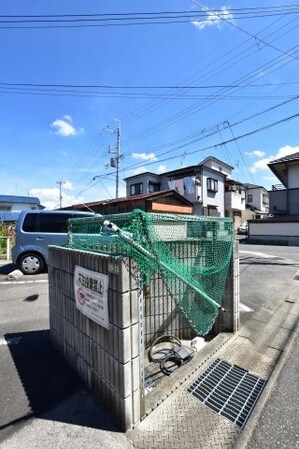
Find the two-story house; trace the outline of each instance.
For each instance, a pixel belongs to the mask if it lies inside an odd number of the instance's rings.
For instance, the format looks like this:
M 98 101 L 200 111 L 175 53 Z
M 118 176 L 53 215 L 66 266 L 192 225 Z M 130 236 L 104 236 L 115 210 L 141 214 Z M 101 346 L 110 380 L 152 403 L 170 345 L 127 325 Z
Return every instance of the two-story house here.
M 299 215 L 299 152 L 298 152 L 270 162 L 268 166 L 282 184 L 272 185 L 272 190 L 269 191 L 270 213 L 274 215 Z
M 246 209 L 242 216 L 242 220 L 244 221 L 257 218 L 258 219 L 268 215 L 269 213 L 269 195 L 267 190 L 262 186 L 248 183 L 244 183 L 243 185 L 246 191 Z
M 19 216 L 23 210 L 32 209 L 32 210 L 37 209 L 43 209 L 44 207 L 40 204 L 40 200 L 36 197 L 25 196 L 5 195 L 0 195 L 0 221 L 9 222 L 14 222 L 18 220 Z
M 136 195 L 160 191 L 170 190 L 174 190 L 193 204 L 193 213 L 199 215 L 205 215 L 226 216 L 224 196 L 225 192 L 225 179 L 230 178 L 233 167 L 226 163 L 221 161 L 214 157 L 208 157 L 198 164 L 186 167 L 159 174 L 147 172 L 125 178 L 128 198 Z
M 230 179 L 225 179 L 225 194 L 224 198 L 225 204 L 225 216 L 233 218 L 235 228 L 238 229 L 243 220 L 243 215 L 245 211 L 246 199 L 246 191 L 244 186 L 241 182 Z
M 271 216 L 261 220 L 256 220 L 249 223 L 249 241 L 253 243 L 266 243 L 286 245 L 299 246 L 299 152 L 271 161 L 268 165 L 269 169 L 275 174 L 281 183 L 272 186 L 272 190 L 268 192 L 269 194 L 269 208 Z

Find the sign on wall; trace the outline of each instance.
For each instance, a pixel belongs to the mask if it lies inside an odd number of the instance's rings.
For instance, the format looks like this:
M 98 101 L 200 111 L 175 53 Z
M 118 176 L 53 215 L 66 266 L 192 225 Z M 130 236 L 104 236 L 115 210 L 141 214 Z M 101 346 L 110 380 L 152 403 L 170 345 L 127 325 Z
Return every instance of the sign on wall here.
M 74 280 L 74 287 L 76 306 L 83 314 L 105 328 L 109 329 L 108 304 L 108 275 L 92 271 L 76 265 L 75 267 Z

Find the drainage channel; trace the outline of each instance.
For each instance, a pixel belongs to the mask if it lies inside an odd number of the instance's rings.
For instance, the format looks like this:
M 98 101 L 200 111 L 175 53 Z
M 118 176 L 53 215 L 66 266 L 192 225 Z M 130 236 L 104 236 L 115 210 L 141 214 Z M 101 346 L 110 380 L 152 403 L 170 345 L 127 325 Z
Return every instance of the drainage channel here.
M 198 399 L 212 410 L 235 424 L 240 428 L 243 429 L 263 389 L 265 385 L 266 381 L 252 374 L 236 365 L 232 365 L 222 360 L 216 359 L 205 372 L 201 375 L 188 387 L 187 391 Z

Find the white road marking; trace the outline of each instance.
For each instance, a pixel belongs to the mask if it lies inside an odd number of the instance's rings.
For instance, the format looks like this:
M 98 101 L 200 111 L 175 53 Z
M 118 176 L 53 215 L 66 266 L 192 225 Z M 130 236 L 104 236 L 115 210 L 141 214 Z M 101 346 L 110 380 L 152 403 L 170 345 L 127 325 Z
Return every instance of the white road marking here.
M 294 264 L 298 265 L 299 263 L 299 262 L 291 259 L 287 259 L 279 256 L 271 255 L 265 253 L 252 251 L 240 250 L 240 254 L 249 254 L 264 258 L 281 260 L 285 263 L 294 265 Z
M 25 284 L 42 283 L 46 283 L 49 281 L 45 279 L 46 280 L 36 280 L 20 281 L 2 281 L 1 280 L 0 285 L 9 284 Z
M 257 252 L 252 251 L 240 250 L 240 253 L 243 254 L 250 254 L 255 255 L 259 257 L 268 258 L 279 258 L 278 256 L 270 255 L 265 253 Z
M 253 309 L 252 309 L 249 307 L 241 303 L 240 302 L 239 307 L 240 311 L 245 312 L 252 312 L 255 310 Z

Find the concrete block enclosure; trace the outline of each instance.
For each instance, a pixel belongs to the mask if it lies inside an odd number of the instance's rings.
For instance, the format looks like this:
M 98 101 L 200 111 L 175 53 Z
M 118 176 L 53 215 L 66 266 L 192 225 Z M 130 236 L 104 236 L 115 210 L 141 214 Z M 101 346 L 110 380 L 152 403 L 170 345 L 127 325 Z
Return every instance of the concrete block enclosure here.
M 175 303 L 163 278 L 157 274 L 152 277 L 149 285 L 142 287 L 139 281 L 139 269 L 133 258 L 96 253 L 63 247 L 51 247 L 50 252 L 49 273 L 50 329 L 52 341 L 75 371 L 94 394 L 97 400 L 106 407 L 115 423 L 121 430 L 126 431 L 139 422 L 151 408 L 151 395 L 156 393 L 147 390 L 145 383 L 145 374 L 147 363 L 146 351 L 152 342 L 160 335 L 173 335 L 182 340 L 191 340 L 196 334 Z M 223 298 L 223 306 L 226 312 L 220 312 L 210 335 L 225 331 L 234 332 L 238 329 L 239 321 L 238 303 L 239 295 L 238 248 L 236 243 L 230 265 Z M 78 306 L 77 287 L 77 270 L 83 281 L 85 273 L 93 279 L 90 285 L 94 290 L 97 286 L 95 276 L 102 276 L 103 280 L 107 280 L 106 302 L 101 306 L 104 318 L 100 325 L 91 315 L 87 316 Z M 176 372 L 176 377 L 180 376 L 180 367 Z M 186 257 L 191 253 L 186 246 Z

